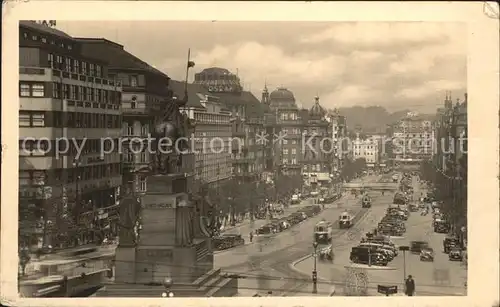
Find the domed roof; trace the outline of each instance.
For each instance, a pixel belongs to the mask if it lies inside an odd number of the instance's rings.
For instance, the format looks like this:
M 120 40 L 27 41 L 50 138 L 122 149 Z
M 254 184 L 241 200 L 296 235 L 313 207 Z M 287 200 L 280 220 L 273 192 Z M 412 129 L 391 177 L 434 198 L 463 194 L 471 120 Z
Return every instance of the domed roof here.
M 284 100 L 295 101 L 295 98 L 293 93 L 287 89 L 283 87 L 280 87 L 270 93 L 270 99 L 273 100 Z
M 309 112 L 309 114 L 311 117 L 320 118 L 324 117 L 326 113 L 325 109 L 319 104 L 319 98 L 320 97 L 316 96 L 314 105 L 312 106 Z
M 201 71 L 200 73 L 211 74 L 223 75 L 226 74 L 232 74 L 230 71 L 224 68 L 216 67 L 209 67 L 211 68 L 207 68 Z

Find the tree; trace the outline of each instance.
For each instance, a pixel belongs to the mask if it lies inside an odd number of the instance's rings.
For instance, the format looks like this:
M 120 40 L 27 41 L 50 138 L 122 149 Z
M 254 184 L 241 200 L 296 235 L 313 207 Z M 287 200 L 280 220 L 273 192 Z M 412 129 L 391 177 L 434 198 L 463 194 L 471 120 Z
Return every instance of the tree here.
M 354 176 L 353 166 L 353 162 L 349 159 L 345 159 L 344 164 L 341 170 L 340 175 L 341 179 L 347 182 L 351 180 Z
M 367 169 L 367 165 L 366 160 L 365 158 L 359 158 L 354 161 L 354 168 L 355 174 L 359 175 L 360 174 Z

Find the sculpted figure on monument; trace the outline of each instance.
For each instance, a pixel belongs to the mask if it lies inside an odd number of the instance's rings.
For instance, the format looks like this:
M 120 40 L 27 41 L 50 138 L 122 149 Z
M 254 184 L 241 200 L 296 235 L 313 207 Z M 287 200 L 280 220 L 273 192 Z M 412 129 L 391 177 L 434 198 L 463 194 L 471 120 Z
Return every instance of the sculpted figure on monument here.
M 135 245 L 136 241 L 136 237 L 134 228 L 136 225 L 138 219 L 141 206 L 137 198 L 133 197 L 129 197 L 122 200 L 120 204 L 120 221 L 119 228 L 120 226 L 119 235 L 119 244 L 123 246 L 131 246 Z
M 185 118 L 178 109 L 187 103 L 187 90 L 183 99 L 176 99 L 175 97 L 165 105 L 161 115 L 157 119 L 154 130 L 152 134 L 153 141 L 154 143 L 152 149 L 156 154 L 152 166 L 153 172 L 164 173 L 168 173 L 168 166 L 166 153 L 171 152 L 175 153 L 180 150 L 184 150 L 185 143 L 176 141 L 187 134 Z M 166 148 L 166 144 L 174 147 L 172 148 Z M 167 138 L 170 141 L 166 141 Z

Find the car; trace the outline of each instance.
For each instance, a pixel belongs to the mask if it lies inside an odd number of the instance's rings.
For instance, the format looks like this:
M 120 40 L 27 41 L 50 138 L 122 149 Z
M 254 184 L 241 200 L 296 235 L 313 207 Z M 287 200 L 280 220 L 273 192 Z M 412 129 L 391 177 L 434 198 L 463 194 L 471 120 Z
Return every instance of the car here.
M 425 241 L 411 241 L 410 244 L 410 252 L 414 254 L 420 254 L 423 248 L 425 248 L 429 247 L 429 243 Z
M 266 225 L 264 225 L 257 229 L 256 232 L 257 234 L 262 235 L 270 234 L 274 231 L 271 230 L 273 229 L 272 225 L 268 224 Z
M 218 250 L 222 250 L 231 248 L 245 244 L 245 241 L 240 234 L 223 234 L 219 236 L 214 238 L 213 239 L 213 243 L 214 249 Z
M 434 261 L 434 252 L 432 248 L 428 247 L 425 247 L 421 249 L 420 256 L 420 260 L 423 261 Z
M 462 261 L 463 259 L 462 251 L 461 249 L 457 247 L 454 247 L 450 249 L 449 254 L 449 260 L 452 261 Z
M 384 254 L 389 261 L 393 259 L 396 255 L 393 248 L 379 243 L 373 242 L 364 242 L 359 245 L 361 247 L 370 247 L 375 248 L 376 251 L 381 253 Z
M 374 265 L 381 266 L 387 266 L 388 262 L 389 262 L 385 256 L 374 248 L 368 247 L 361 247 L 352 247 L 350 255 L 350 259 L 353 263 L 362 264 Z
M 453 248 L 457 246 L 459 246 L 460 242 L 459 242 L 458 238 L 457 238 L 453 236 L 447 236 L 443 241 L 443 249 L 445 253 L 449 253 L 449 251 Z
M 300 198 L 298 194 L 293 194 L 295 195 L 292 195 L 291 199 L 291 203 L 294 204 L 299 204 L 301 202 Z

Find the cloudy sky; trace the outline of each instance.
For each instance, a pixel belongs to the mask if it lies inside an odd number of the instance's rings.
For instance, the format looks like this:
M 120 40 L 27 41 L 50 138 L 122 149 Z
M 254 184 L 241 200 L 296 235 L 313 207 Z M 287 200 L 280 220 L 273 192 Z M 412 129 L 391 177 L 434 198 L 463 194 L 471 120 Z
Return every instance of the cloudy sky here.
M 223 22 L 146 21 L 72 22 L 58 21 L 57 28 L 75 37 L 102 37 L 123 44 L 126 50 L 178 80 L 183 80 L 188 47 L 192 49 L 192 59 L 197 63 L 191 76 L 205 68 L 214 66 L 226 68 L 234 73 L 238 72 L 246 90 L 251 90 L 258 98 L 266 80 L 270 90 L 282 85 L 293 91 L 298 102 L 305 106 L 310 106 L 316 93 L 320 96 L 322 104 L 328 108 L 362 105 L 381 105 L 392 111 L 407 108 L 422 112 L 434 112 L 437 104 L 441 104 L 445 91 L 452 91 L 454 95 L 462 97 L 466 86 L 466 64 L 467 46 L 465 25 L 458 23 L 401 22 Z

